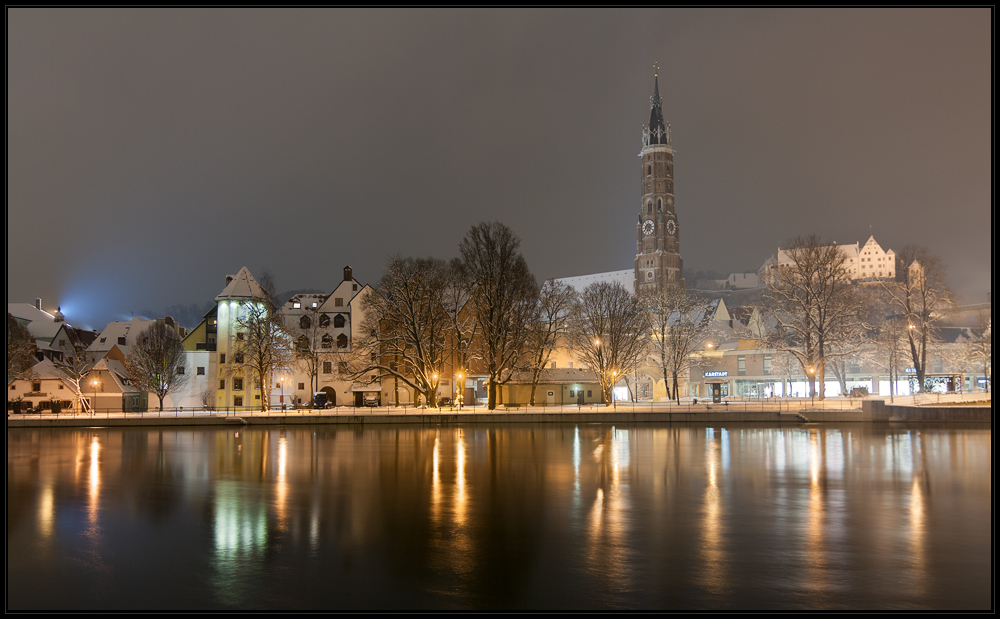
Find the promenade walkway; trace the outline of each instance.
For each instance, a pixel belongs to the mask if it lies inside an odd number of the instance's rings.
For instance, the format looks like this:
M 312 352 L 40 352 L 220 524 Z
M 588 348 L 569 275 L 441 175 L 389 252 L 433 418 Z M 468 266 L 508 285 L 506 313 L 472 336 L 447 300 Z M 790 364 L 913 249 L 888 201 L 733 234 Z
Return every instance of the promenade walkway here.
M 320 410 L 294 409 L 264 411 L 243 409 L 205 410 L 180 409 L 131 413 L 98 410 L 92 413 L 40 413 L 8 415 L 8 427 L 64 427 L 158 425 L 217 425 L 240 424 L 257 425 L 369 423 L 440 423 L 493 422 L 714 422 L 718 421 L 761 422 L 819 422 L 872 421 L 871 415 L 863 411 L 864 398 L 830 398 L 823 400 L 811 400 L 807 398 L 777 398 L 762 400 L 727 399 L 723 404 L 686 399 L 680 403 L 618 402 L 613 405 L 516 406 L 502 405 L 492 411 L 481 406 L 433 408 L 405 406 L 393 407 L 341 407 Z M 935 408 L 962 407 L 991 409 L 990 393 L 940 395 L 930 394 L 894 398 L 894 407 L 931 407 Z M 888 406 L 888 398 L 866 398 L 870 401 L 882 400 Z M 963 414 L 958 420 L 974 420 Z

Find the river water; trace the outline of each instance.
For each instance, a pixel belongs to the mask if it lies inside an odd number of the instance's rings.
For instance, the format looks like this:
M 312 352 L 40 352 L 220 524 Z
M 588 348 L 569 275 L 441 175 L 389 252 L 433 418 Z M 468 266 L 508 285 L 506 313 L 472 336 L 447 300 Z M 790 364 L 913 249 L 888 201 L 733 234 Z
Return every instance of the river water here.
M 990 426 L 890 424 L 792 425 L 573 424 L 503 425 L 472 424 L 455 426 L 384 425 L 212 428 L 8 429 L 7 609 L 855 609 L 990 609 L 992 601 L 992 432 Z

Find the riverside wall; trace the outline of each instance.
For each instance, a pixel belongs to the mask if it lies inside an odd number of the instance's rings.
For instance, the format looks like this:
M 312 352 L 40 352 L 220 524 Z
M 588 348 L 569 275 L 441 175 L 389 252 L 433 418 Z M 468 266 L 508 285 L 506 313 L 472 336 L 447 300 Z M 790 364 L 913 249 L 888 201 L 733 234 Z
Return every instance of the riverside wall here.
M 742 423 L 763 424 L 770 423 L 909 422 L 992 422 L 992 406 L 894 406 L 875 399 L 863 401 L 861 410 L 840 410 L 806 409 L 794 412 L 782 411 L 741 411 L 717 407 L 707 407 L 701 411 L 671 412 L 667 411 L 615 412 L 607 410 L 560 412 L 498 412 L 488 413 L 415 411 L 407 414 L 372 412 L 368 414 L 341 414 L 264 413 L 220 415 L 208 414 L 191 414 L 184 416 L 127 416 L 103 418 L 92 418 L 84 416 L 56 416 L 36 418 L 8 417 L 7 427 L 96 427 L 175 426 L 309 425 L 406 424 L 431 425 L 485 423 L 493 424 L 514 423 L 695 423 L 699 424 Z

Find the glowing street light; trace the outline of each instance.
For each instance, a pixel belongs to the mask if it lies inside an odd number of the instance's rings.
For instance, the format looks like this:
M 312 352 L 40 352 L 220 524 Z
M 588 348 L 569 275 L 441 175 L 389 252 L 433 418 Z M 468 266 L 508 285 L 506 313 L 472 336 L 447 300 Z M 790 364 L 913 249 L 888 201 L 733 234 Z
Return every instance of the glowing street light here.
M 810 375 L 810 387 L 811 407 L 814 406 L 815 384 L 814 377 L 813 377 L 815 370 L 811 365 L 808 370 Z
M 283 397 L 283 386 L 285 379 L 284 375 L 283 376 L 279 378 L 279 382 L 281 390 L 281 394 L 280 398 L 281 406 L 282 410 L 285 410 L 285 405 Z

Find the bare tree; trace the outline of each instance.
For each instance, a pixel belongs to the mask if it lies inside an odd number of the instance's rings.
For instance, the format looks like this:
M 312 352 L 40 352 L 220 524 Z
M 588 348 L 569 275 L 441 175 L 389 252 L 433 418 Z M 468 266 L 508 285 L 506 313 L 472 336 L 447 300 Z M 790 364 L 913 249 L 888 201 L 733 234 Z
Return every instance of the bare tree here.
M 706 341 L 716 335 L 712 327 L 709 303 L 688 292 L 682 286 L 670 286 L 664 290 L 652 293 L 643 299 L 651 330 L 653 347 L 658 357 L 658 364 L 662 370 L 668 398 L 672 398 L 679 403 L 679 377 L 705 361 L 696 352 L 702 349 Z
M 851 280 L 847 265 L 847 256 L 835 245 L 824 245 L 816 234 L 805 238 L 800 237 L 790 241 L 785 252 L 789 261 L 779 265 L 767 282 L 769 313 L 776 323 L 766 340 L 770 347 L 793 354 L 799 362 L 804 374 L 809 377 L 810 395 L 815 388 L 814 374 L 821 385 L 825 384 L 826 365 L 829 358 L 853 354 L 852 342 L 858 342 L 860 304 L 856 286 Z M 822 399 L 826 396 L 822 388 L 818 397 Z
M 443 293 L 443 305 L 450 322 L 450 335 L 451 341 L 449 359 L 455 381 L 455 397 L 459 404 L 464 403 L 464 380 L 467 376 L 467 369 L 471 356 L 471 347 L 477 332 L 477 323 L 468 303 L 472 296 L 473 284 L 463 261 L 459 258 L 453 258 L 448 264 L 448 282 Z
M 284 320 L 286 328 L 293 341 L 293 352 L 298 365 L 304 369 L 310 378 L 310 394 L 315 393 L 318 388 L 320 371 L 325 363 L 332 363 L 338 355 L 334 348 L 335 344 L 329 329 L 331 322 L 329 315 L 320 313 L 319 310 L 325 297 L 316 303 L 317 307 L 309 307 L 303 302 L 301 315 L 287 315 Z M 309 408 L 313 408 L 313 399 L 310 395 Z
M 927 372 L 928 352 L 938 345 L 937 328 L 941 311 L 953 304 L 953 296 L 945 282 L 945 269 L 939 258 L 931 253 L 926 247 L 908 246 L 897 254 L 897 282 L 882 284 L 888 292 L 897 311 L 905 317 L 907 324 L 907 342 L 913 367 L 917 375 L 918 389 L 924 392 Z
M 153 393 L 159 398 L 159 410 L 163 411 L 163 400 L 168 394 L 177 390 L 186 383 L 186 375 L 182 374 L 184 366 L 184 350 L 179 333 L 161 320 L 157 320 L 140 333 L 137 337 L 124 361 L 124 366 L 134 386 L 142 390 Z
M 392 378 L 409 386 L 432 406 L 436 404 L 437 389 L 449 358 L 451 318 L 445 308 L 444 300 L 449 282 L 449 271 L 446 262 L 432 258 L 422 259 L 394 257 L 390 261 L 385 274 L 364 300 L 365 318 L 354 350 L 347 361 L 349 374 L 356 379 L 375 371 L 377 379 Z
M 982 369 L 985 381 L 985 391 L 990 392 L 992 353 L 992 319 L 990 315 L 981 315 L 979 317 L 976 325 L 970 329 L 971 339 L 970 345 L 973 352 L 979 360 L 978 366 Z
M 261 296 L 240 303 L 235 324 L 236 338 L 233 349 L 232 362 L 227 365 L 225 371 L 230 375 L 246 375 L 254 386 L 259 386 L 262 399 L 262 411 L 270 411 L 271 382 L 274 374 L 290 368 L 295 360 L 291 338 L 275 305 L 273 277 L 265 269 L 259 282 L 262 292 Z
M 27 328 L 18 323 L 12 314 L 8 313 L 7 322 L 7 378 L 21 378 L 27 376 L 36 361 L 36 344 L 35 339 L 30 333 Z
M 519 371 L 528 368 L 527 342 L 529 337 L 531 318 L 535 312 L 538 287 L 519 249 L 520 240 L 509 228 L 498 222 L 484 222 L 472 228 L 460 244 L 464 265 L 473 287 L 470 302 L 477 326 L 476 351 L 484 364 L 488 377 L 488 408 L 495 409 L 497 402 L 497 386 L 505 384 Z
M 635 370 L 636 363 L 644 356 L 648 326 L 647 315 L 638 299 L 618 283 L 598 282 L 587 287 L 580 296 L 569 330 L 569 341 L 579 356 L 597 375 L 602 391 L 602 402 L 611 402 L 613 387 L 618 378 Z
M 530 405 L 535 406 L 535 394 L 542 370 L 547 365 L 552 354 L 556 349 L 561 339 L 566 335 L 566 331 L 576 299 L 576 294 L 573 288 L 560 283 L 555 280 L 548 280 L 541 286 L 535 313 L 529 325 L 529 336 L 527 347 L 530 353 L 531 375 L 532 382 L 530 396 Z
M 98 360 L 96 355 L 87 351 L 84 341 L 74 338 L 71 342 L 74 352 L 70 355 L 65 355 L 55 365 L 65 373 L 74 391 L 75 406 L 79 412 L 86 412 L 92 409 L 96 402 L 90 403 L 83 394 L 83 386 L 87 377 Z

